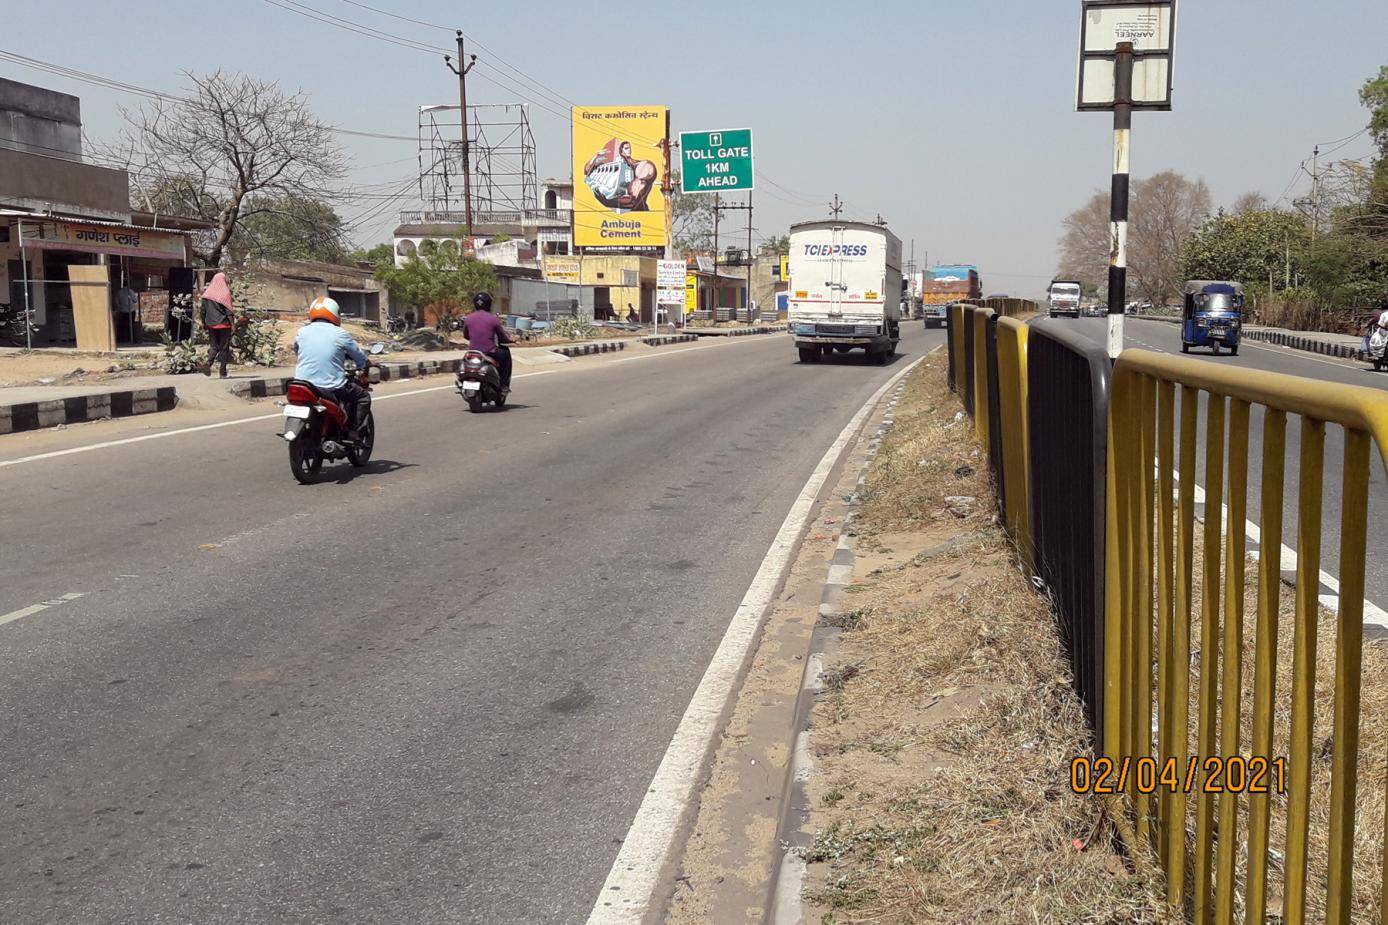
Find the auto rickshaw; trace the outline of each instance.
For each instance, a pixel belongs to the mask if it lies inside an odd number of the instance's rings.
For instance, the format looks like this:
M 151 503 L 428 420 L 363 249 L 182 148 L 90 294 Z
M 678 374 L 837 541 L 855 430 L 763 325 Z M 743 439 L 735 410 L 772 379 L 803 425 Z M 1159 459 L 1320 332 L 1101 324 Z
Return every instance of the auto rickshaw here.
M 1193 280 L 1185 282 L 1181 333 L 1183 353 L 1189 353 L 1191 347 L 1210 347 L 1217 356 L 1221 346 L 1227 347 L 1232 355 L 1238 356 L 1244 300 L 1243 288 L 1240 282 Z

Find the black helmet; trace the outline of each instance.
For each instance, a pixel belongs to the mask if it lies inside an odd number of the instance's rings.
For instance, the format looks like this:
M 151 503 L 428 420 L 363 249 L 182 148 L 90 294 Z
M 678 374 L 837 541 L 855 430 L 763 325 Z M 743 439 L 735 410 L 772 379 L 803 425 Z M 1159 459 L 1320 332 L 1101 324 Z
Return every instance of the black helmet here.
M 487 292 L 478 292 L 473 297 L 473 304 L 475 309 L 488 311 L 492 311 L 492 296 Z

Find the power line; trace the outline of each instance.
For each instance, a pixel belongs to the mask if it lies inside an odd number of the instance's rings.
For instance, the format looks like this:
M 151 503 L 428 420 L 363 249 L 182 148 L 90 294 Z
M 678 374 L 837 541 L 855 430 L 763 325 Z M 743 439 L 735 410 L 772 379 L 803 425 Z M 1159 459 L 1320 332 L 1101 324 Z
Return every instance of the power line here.
M 404 37 L 392 34 L 324 13 L 291 0 L 263 0 L 268 4 L 305 17 L 340 29 L 383 41 L 420 52 L 444 54 L 448 51 L 440 46 L 433 46 Z

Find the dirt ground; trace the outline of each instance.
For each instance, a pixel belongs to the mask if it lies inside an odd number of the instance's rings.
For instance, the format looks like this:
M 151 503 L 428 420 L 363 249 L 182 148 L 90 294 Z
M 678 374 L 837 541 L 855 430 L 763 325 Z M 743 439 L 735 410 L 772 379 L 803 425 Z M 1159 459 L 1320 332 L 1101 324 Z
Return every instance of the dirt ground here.
M 1079 703 L 1071 688 L 1054 618 L 1015 562 L 1013 551 L 995 520 L 995 497 L 968 418 L 956 418 L 958 404 L 945 385 L 945 357 L 936 353 L 913 374 L 868 477 L 856 531 L 857 575 L 836 619 L 844 629 L 826 673 L 827 690 L 812 712 L 810 748 L 817 769 L 807 788 L 817 837 L 807 853 L 806 922 L 1021 923 L 1160 922 L 1163 905 L 1157 893 L 1128 867 L 1116 849 L 1099 803 L 1069 790 L 1069 762 L 1090 749 Z
M 164 373 L 158 361 L 162 352 L 157 349 L 138 352 L 131 351 L 118 354 L 47 350 L 28 352 L 17 351 L 0 353 L 0 388 L 26 385 L 79 385 L 85 382 L 101 382 Z

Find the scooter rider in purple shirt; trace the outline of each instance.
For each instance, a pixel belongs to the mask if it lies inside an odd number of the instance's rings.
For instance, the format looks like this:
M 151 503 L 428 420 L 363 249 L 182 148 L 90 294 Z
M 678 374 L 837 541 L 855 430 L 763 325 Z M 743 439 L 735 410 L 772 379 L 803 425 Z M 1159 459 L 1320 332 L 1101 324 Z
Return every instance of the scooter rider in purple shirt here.
M 463 331 L 470 348 L 481 352 L 496 361 L 503 391 L 509 394 L 512 371 L 512 359 L 507 344 L 513 343 L 502 322 L 492 312 L 492 296 L 486 292 L 479 292 L 473 296 L 474 311 L 468 314 L 463 321 Z

